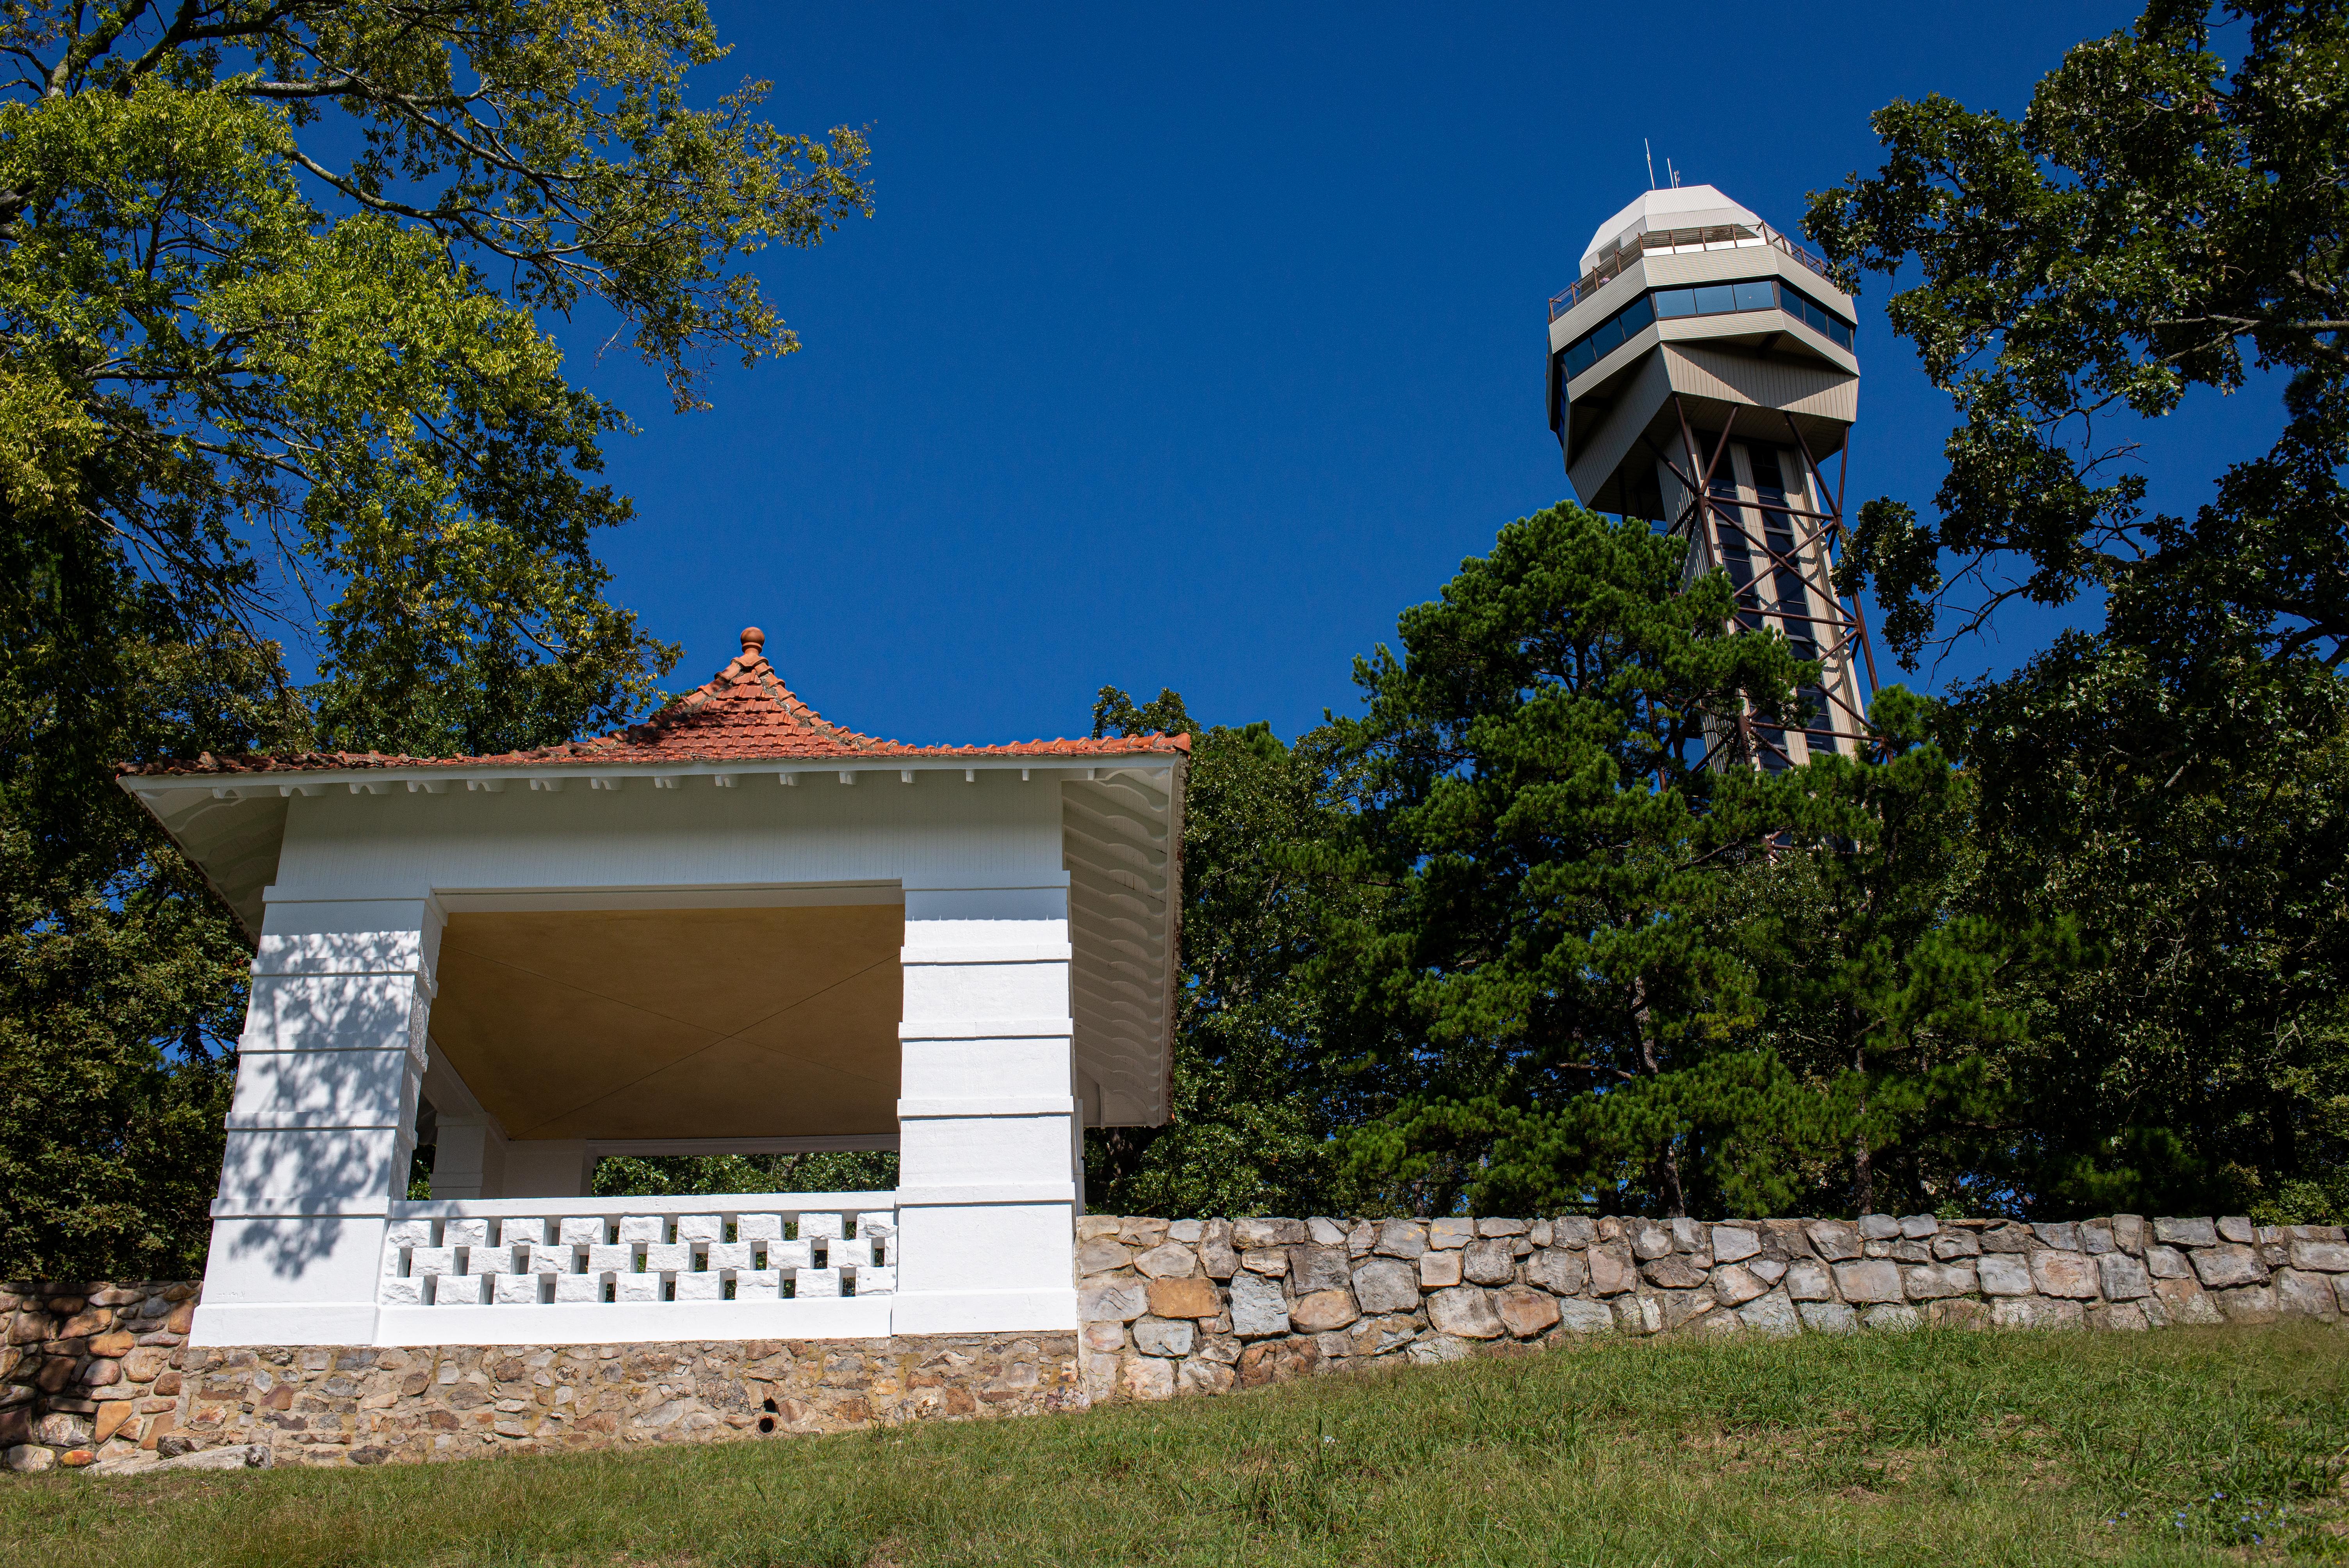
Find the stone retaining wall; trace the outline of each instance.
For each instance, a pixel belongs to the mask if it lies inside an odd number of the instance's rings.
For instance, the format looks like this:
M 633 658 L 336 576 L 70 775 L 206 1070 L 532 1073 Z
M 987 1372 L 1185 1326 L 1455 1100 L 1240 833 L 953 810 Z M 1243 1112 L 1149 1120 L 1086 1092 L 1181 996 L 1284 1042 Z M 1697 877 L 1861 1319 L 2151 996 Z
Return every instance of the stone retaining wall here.
M 850 1429 L 871 1425 L 1081 1408 L 1095 1401 L 1212 1393 L 1382 1361 L 1440 1362 L 1498 1346 L 1557 1344 L 1600 1333 L 1844 1333 L 1922 1325 L 2129 1329 L 2349 1314 L 2349 1246 L 2340 1227 L 2253 1228 L 2247 1220 L 2118 1217 L 2063 1223 L 1877 1216 L 1844 1221 L 1433 1220 L 1081 1218 L 1077 1222 L 1078 1334 L 538 1346 L 193 1348 L 185 1343 L 200 1288 L 184 1282 L 0 1285 L 0 1447 L 10 1468 L 123 1470 L 221 1463 L 361 1464 Z
M 2110 1217 L 2060 1224 L 1871 1215 L 1857 1220 L 1657 1221 L 1609 1218 L 1351 1221 L 1322 1218 L 1187 1221 L 1088 1215 L 1077 1222 L 1084 1391 L 1090 1399 L 1163 1399 L 1179 1393 L 1212 1393 L 1395 1357 L 1433 1363 L 1502 1344 L 1554 1344 L 1598 1333 L 1844 1333 L 1937 1323 L 1974 1326 L 2142 1329 L 2176 1324 L 2260 1323 L 2292 1315 L 2339 1320 L 2349 1308 L 2349 1247 L 2339 1226 L 2253 1227 L 2247 1219 Z
M 708 1342 L 547 1346 L 191 1348 L 184 1343 L 199 1287 L 175 1284 L 14 1285 L 0 1289 L 9 1341 L 0 1355 L 0 1443 L 11 1470 L 88 1467 L 100 1473 L 212 1462 L 363 1464 L 852 1429 L 879 1424 L 1020 1414 L 1082 1407 L 1074 1335 L 980 1335 L 874 1340 Z

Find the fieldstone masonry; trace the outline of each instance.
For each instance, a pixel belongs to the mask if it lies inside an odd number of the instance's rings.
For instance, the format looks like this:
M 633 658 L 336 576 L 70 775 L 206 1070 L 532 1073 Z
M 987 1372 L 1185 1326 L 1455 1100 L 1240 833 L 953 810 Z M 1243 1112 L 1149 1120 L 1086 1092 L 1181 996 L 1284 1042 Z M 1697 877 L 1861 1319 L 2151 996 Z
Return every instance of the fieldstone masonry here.
M 2113 1217 L 2052 1223 L 1868 1215 L 1855 1221 L 1773 1219 L 1712 1223 L 1682 1219 L 1186 1220 L 1088 1215 L 1076 1222 L 1084 1392 L 1091 1402 L 1218 1392 L 1381 1361 L 1442 1362 L 1505 1345 L 1557 1345 L 1603 1333 L 1847 1333 L 1921 1326 L 2147 1329 L 2177 1324 L 2263 1323 L 2292 1315 L 2341 1321 L 2349 1309 L 2349 1247 L 2339 1226 L 2255 1227 L 2246 1219 Z
M 1923 1326 L 2129 1328 L 2349 1316 L 2349 1243 L 2339 1226 L 2254 1227 L 2245 1219 L 2109 1218 L 2054 1223 L 1870 1215 L 1857 1220 L 1663 1221 L 1610 1218 L 1383 1220 L 1080 1218 L 1076 1229 L 1079 1333 L 823 1341 L 702 1342 L 554 1346 L 199 1348 L 186 1343 L 200 1288 L 189 1283 L 0 1285 L 0 1448 L 12 1470 L 363 1464 L 840 1430 L 916 1420 L 1023 1414 L 1226 1390 L 1381 1362 L 1443 1362 L 1496 1346 L 1569 1344 L 1602 1333 L 1847 1333 Z
M 0 1445 L 14 1470 L 88 1467 L 98 1473 L 173 1467 L 367 1464 L 838 1430 L 924 1419 L 967 1418 L 1081 1408 L 1075 1336 L 1000 1334 L 871 1340 L 709 1342 L 549 1346 L 201 1348 L 185 1344 L 199 1290 L 193 1284 L 0 1287 L 8 1336 L 0 1356 Z

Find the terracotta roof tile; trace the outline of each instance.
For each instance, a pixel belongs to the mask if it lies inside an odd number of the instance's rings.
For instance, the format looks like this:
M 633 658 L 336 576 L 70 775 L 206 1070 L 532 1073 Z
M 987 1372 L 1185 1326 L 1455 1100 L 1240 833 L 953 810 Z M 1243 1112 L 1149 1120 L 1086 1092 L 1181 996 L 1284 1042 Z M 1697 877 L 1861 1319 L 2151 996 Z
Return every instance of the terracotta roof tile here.
M 1190 751 L 1189 735 L 1044 740 L 988 746 L 909 745 L 864 735 L 825 720 L 785 686 L 763 655 L 763 634 L 752 627 L 743 634 L 743 651 L 709 682 L 675 699 L 647 721 L 616 733 L 533 750 L 472 757 L 421 758 L 372 752 L 313 752 L 176 758 L 120 765 L 123 775 L 243 774 L 428 767 L 516 767 L 600 763 L 625 765 L 1050 757 L 1062 758 Z

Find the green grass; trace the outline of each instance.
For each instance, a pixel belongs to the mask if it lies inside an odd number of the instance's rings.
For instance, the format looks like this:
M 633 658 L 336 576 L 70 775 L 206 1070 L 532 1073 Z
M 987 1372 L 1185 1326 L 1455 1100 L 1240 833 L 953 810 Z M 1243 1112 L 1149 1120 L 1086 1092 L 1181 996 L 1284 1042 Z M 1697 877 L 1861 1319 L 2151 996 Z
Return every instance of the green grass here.
M 1926 1333 L 1790 1342 L 1639 1342 L 1306 1383 L 1222 1399 L 843 1436 L 374 1470 L 97 1479 L 47 1474 L 0 1483 L 0 1562 L 58 1565 L 394 1563 L 835 1564 L 861 1568 L 940 1563 L 2019 1563 L 2349 1561 L 2342 1464 L 2349 1439 L 2349 1332 L 2310 1326 L 2143 1335 Z

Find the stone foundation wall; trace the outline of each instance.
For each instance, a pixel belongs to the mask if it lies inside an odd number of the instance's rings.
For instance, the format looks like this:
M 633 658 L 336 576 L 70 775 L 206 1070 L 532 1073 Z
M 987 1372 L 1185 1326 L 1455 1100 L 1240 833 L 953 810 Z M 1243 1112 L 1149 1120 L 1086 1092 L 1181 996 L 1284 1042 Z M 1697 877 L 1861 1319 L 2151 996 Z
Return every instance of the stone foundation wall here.
M 11 1470 L 89 1467 L 100 1474 L 171 1465 L 367 1464 L 843 1430 L 926 1419 L 973 1418 L 1083 1407 L 1074 1335 L 979 1335 L 872 1340 L 707 1342 L 546 1346 L 191 1348 L 184 1343 L 199 1287 L 179 1284 L 14 1285 L 0 1289 L 9 1341 L 0 1355 L 0 1447 Z
M 1971 1326 L 2143 1329 L 2177 1324 L 2261 1323 L 2293 1315 L 2339 1320 L 2349 1308 L 2349 1247 L 2339 1226 L 2255 1227 L 2243 1218 L 2148 1219 L 2130 1215 L 2055 1223 L 1869 1215 L 1856 1222 L 1783 1219 L 1718 1222 L 1601 1218 L 1353 1221 L 1324 1218 L 1186 1221 L 1087 1215 L 1077 1222 L 1084 1393 L 1093 1401 L 1210 1393 L 1395 1358 L 1433 1363 L 1503 1344 L 1556 1344 L 1599 1333 L 1846 1333 L 1939 1323 Z

